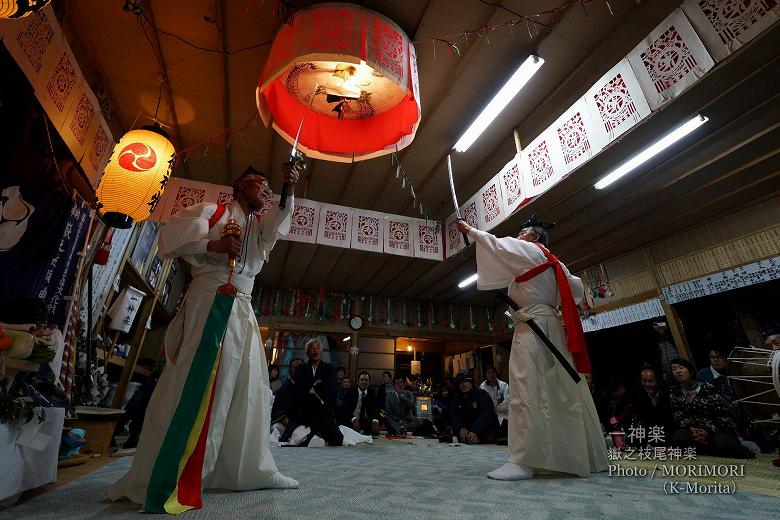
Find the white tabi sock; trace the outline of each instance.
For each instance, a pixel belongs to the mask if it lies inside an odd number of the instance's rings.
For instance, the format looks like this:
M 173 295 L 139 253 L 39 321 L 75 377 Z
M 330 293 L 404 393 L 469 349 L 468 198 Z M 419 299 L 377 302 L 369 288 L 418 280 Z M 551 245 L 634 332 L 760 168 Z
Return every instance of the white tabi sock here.
M 530 468 L 509 462 L 507 462 L 497 469 L 487 474 L 487 477 L 496 480 L 500 480 L 509 481 L 531 479 L 533 478 L 533 472 Z
M 259 483 L 254 489 L 286 489 L 299 487 L 299 482 L 294 479 L 285 476 L 278 471 L 270 477 Z

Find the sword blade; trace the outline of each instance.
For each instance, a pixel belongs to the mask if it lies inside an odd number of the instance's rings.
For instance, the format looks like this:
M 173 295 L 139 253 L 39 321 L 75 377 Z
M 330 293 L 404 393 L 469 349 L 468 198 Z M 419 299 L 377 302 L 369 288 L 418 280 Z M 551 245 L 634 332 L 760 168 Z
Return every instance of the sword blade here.
M 457 218 L 461 218 L 461 215 L 456 193 L 454 182 L 452 166 L 451 161 L 451 155 L 448 154 L 447 158 L 448 174 L 451 193 L 452 200 Z
M 462 219 L 455 189 L 454 182 L 452 167 L 451 162 L 451 156 L 449 153 L 447 157 L 448 174 L 451 194 L 456 216 L 458 219 Z M 463 238 L 465 246 L 469 246 L 470 242 L 466 233 L 462 233 Z
M 293 145 L 289 156 L 293 159 L 296 157 L 299 141 L 300 136 L 305 117 L 305 114 L 301 120 L 299 124 Z

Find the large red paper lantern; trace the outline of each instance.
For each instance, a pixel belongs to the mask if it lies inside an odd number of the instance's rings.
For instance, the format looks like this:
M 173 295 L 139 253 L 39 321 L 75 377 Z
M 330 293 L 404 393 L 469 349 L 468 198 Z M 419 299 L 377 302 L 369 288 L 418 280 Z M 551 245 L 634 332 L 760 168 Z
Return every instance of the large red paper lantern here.
M 289 142 L 293 143 L 302 120 L 299 147 L 307 156 L 331 161 L 350 162 L 364 160 L 398 151 L 412 142 L 421 118 L 419 87 L 415 48 L 400 27 L 382 15 L 353 4 L 329 3 L 317 5 L 296 13 L 290 22 L 279 29 L 264 67 L 257 91 L 257 107 L 266 126 L 270 125 Z
M 169 141 L 167 133 L 156 125 L 128 131 L 115 147 L 96 191 L 102 218 L 107 225 L 119 228 L 128 228 L 136 221 L 142 221 L 149 217 L 159 201 L 170 176 L 175 154 L 174 145 Z

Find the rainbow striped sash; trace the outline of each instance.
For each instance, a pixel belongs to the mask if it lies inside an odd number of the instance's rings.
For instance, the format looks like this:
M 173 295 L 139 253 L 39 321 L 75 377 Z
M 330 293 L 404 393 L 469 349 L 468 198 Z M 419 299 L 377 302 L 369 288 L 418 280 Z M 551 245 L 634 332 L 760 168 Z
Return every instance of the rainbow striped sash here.
M 190 509 L 202 507 L 201 489 L 202 485 L 202 473 L 211 412 L 215 391 L 215 380 L 218 372 L 222 343 L 235 298 L 218 292 L 215 296 L 205 324 L 202 337 L 195 355 L 178 404 L 166 433 L 149 480 L 144 508 L 145 512 L 179 514 Z

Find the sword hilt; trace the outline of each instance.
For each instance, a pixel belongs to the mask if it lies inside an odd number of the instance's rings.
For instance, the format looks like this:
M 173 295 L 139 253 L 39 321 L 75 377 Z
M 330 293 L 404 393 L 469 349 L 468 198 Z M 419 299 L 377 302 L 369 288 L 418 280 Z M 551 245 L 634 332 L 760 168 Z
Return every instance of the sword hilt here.
M 286 201 L 289 188 L 289 184 L 288 183 L 284 183 L 280 193 L 280 197 L 279 206 L 280 210 L 284 210 L 286 207 Z

